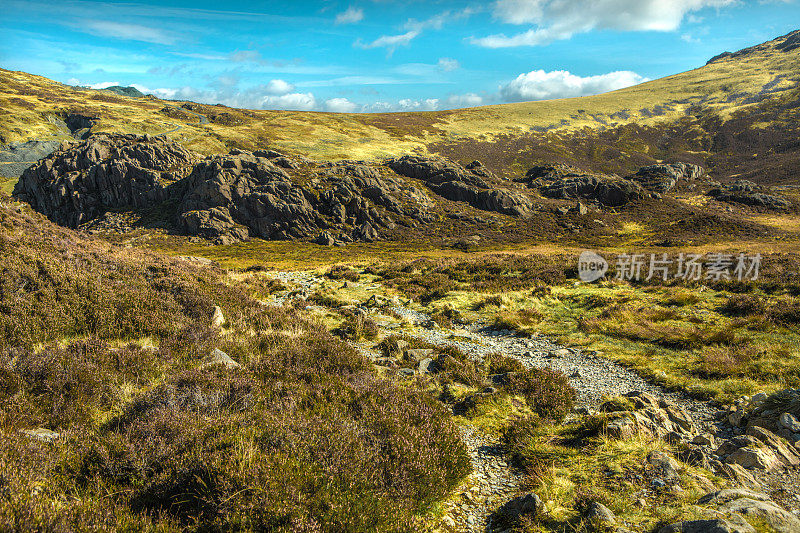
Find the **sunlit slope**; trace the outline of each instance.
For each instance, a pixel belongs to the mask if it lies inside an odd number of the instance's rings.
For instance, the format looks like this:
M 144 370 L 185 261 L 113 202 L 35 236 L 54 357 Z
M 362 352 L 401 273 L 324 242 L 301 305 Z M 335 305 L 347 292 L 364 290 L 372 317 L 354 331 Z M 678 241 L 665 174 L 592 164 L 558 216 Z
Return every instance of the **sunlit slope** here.
M 800 83 L 800 46 L 793 49 L 785 44 L 800 40 L 800 34 L 796 32 L 693 70 L 617 91 L 590 97 L 500 105 L 441 112 L 380 114 L 343 114 L 242 110 L 218 106 L 191 104 L 192 115 L 181 109 L 182 102 L 167 102 L 150 97 L 131 98 L 104 91 L 81 90 L 26 73 L 0 70 L 0 141 L 5 142 L 68 136 L 69 132 L 57 118 L 72 112 L 98 118 L 92 132 L 104 131 L 163 134 L 201 153 L 216 153 L 233 147 L 252 148 L 266 145 L 319 158 L 371 158 L 424 150 L 432 143 L 462 139 L 489 138 L 495 135 L 551 131 L 574 131 L 588 127 L 596 130 L 632 123 L 646 125 L 660 123 L 699 113 L 716 113 L 723 121 L 735 112 L 786 94 Z M 206 125 L 197 114 L 209 118 Z

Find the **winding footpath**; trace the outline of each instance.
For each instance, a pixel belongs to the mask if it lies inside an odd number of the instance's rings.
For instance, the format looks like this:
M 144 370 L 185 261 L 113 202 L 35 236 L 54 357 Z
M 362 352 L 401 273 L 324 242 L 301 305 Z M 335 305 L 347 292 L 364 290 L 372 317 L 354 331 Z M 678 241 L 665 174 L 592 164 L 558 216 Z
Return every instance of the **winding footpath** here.
M 715 420 L 716 408 L 708 402 L 698 401 L 680 392 L 672 392 L 647 381 L 633 371 L 598 354 L 564 346 L 542 335 L 529 338 L 518 336 L 509 331 L 496 331 L 481 323 L 473 323 L 459 329 L 441 328 L 433 324 L 429 316 L 401 305 L 395 305 L 390 312 L 416 326 L 411 332 L 403 328 L 402 333 L 439 346 L 454 345 L 476 360 L 481 360 L 489 354 L 497 352 L 516 358 L 528 367 L 550 368 L 563 372 L 577 392 L 577 406 L 595 410 L 605 397 L 621 395 L 634 391 L 643 391 L 682 407 L 690 414 L 701 433 L 712 432 L 722 436 L 731 436 L 731 428 Z M 455 531 L 483 532 L 492 530 L 491 517 L 493 512 L 519 492 L 521 475 L 505 462 L 500 452 L 499 442 L 470 425 L 462 425 L 461 430 L 472 461 L 473 472 L 456 493 L 460 495 L 444 504 L 443 527 Z M 313 272 L 269 272 L 270 276 L 287 284 L 292 289 L 273 298 L 273 304 L 281 305 L 290 299 L 307 297 L 327 281 Z M 374 319 L 382 336 L 398 332 L 399 323 L 388 319 L 377 308 L 358 306 Z M 381 356 L 374 347 L 374 342 L 352 343 L 362 353 L 373 360 Z M 378 283 L 347 283 L 380 297 L 386 293 Z M 795 481 L 778 478 L 764 478 L 764 482 L 773 489 Z M 322 307 L 310 306 L 311 310 L 324 311 Z M 792 506 L 800 507 L 800 499 Z

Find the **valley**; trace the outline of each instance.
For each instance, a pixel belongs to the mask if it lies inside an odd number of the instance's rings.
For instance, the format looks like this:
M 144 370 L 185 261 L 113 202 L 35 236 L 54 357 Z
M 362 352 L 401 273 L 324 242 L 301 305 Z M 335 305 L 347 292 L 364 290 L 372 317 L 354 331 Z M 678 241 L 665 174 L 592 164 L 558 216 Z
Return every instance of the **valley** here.
M 0 405 L 0 530 L 16 531 L 555 532 L 800 532 L 800 273 L 800 30 L 757 46 L 718 56 L 697 69 L 596 96 L 416 113 L 336 113 L 252 110 L 157 98 L 123 86 L 96 91 L 25 73 L 0 69 Z M 586 279 L 579 257 L 587 250 L 607 264 L 598 279 Z

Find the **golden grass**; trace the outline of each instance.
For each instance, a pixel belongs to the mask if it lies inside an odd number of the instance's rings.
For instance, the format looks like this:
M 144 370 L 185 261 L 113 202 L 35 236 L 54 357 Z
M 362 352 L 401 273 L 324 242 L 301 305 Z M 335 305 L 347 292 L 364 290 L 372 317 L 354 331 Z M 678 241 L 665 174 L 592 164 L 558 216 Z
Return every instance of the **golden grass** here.
M 693 70 L 601 95 L 569 99 L 507 104 L 442 112 L 382 114 L 342 114 L 209 108 L 213 113 L 222 110 L 239 118 L 233 125 L 216 121 L 202 126 L 193 115 L 168 116 L 161 112 L 166 103 L 152 98 L 130 98 L 103 91 L 80 90 L 31 74 L 0 70 L 0 108 L 9 111 L 0 127 L 0 133 L 8 142 L 64 134 L 47 117 L 63 111 L 83 112 L 101 117 L 93 131 L 108 131 L 159 134 L 179 128 L 166 136 L 204 154 L 221 152 L 232 146 L 247 148 L 268 146 L 319 158 L 377 158 L 424 150 L 433 142 L 491 138 L 504 134 L 524 134 L 532 131 L 573 132 L 586 128 L 598 130 L 630 123 L 653 125 L 684 117 L 691 107 L 701 103 L 724 119 L 755 104 L 744 102 L 781 74 L 786 77 L 772 87 L 775 96 L 792 89 L 800 78 L 800 50 L 785 53 L 773 52 L 774 43 L 766 43 L 759 52 L 732 60 L 724 60 Z

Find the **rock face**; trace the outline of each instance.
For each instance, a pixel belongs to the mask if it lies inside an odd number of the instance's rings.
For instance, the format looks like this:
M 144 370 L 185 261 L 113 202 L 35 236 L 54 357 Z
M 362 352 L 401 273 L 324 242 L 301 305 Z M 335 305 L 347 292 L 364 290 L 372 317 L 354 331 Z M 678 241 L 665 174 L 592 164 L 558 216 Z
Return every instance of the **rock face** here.
M 521 193 L 491 188 L 484 178 L 492 178 L 491 174 L 479 161 L 475 161 L 464 167 L 456 163 L 439 157 L 404 156 L 385 162 L 389 167 L 399 174 L 422 181 L 436 193 L 450 200 L 468 203 L 476 208 L 516 216 L 526 216 L 531 212 L 531 201 Z
M 647 190 L 659 193 L 664 193 L 669 191 L 675 187 L 679 180 L 693 180 L 702 176 L 704 169 L 697 165 L 682 163 L 676 163 L 672 164 L 658 164 L 640 168 L 638 172 L 630 177 L 631 180 L 639 183 Z
M 734 203 L 779 210 L 791 207 L 791 202 L 785 197 L 764 192 L 768 190 L 748 180 L 737 180 L 729 185 L 712 189 L 708 192 L 708 196 L 712 197 L 719 201 L 730 203 Z
M 523 180 L 529 187 L 538 188 L 543 196 L 558 199 L 578 199 L 593 200 L 610 207 L 617 207 L 638 199 L 648 196 L 648 192 L 637 183 L 632 181 L 613 176 L 586 173 L 574 167 L 559 164 L 538 166 L 530 169 Z
M 692 418 L 684 409 L 644 392 L 634 391 L 625 395 L 633 402 L 634 410 L 622 412 L 611 412 L 609 421 L 606 427 L 607 434 L 612 438 L 625 439 L 637 434 L 662 438 L 675 442 L 688 442 L 698 435 L 698 431 Z M 607 410 L 603 405 L 600 410 Z
M 268 239 L 290 239 L 316 236 L 317 243 L 331 244 L 336 241 L 370 241 L 379 239 L 381 229 L 393 227 L 397 219 L 424 221 L 430 201 L 423 191 L 407 185 L 400 179 L 375 167 L 356 162 L 327 163 L 319 165 L 291 160 L 274 152 L 257 151 L 252 153 L 236 150 L 229 154 L 209 157 L 198 163 L 186 180 L 186 194 L 180 206 L 181 225 L 187 233 L 201 236 L 219 243 L 226 243 L 253 237 Z M 287 168 L 302 169 L 307 184 L 300 186 L 287 172 Z
M 223 244 L 255 237 L 273 240 L 303 238 L 327 245 L 383 239 L 398 224 L 409 227 L 435 219 L 436 205 L 429 190 L 453 201 L 464 202 L 481 209 L 517 216 L 529 214 L 532 204 L 523 193 L 492 188 L 485 180 L 494 177 L 478 160 L 465 167 L 445 159 L 408 156 L 382 163 L 357 161 L 317 162 L 268 150 L 247 151 L 233 150 L 228 154 L 210 156 L 198 161 L 195 155 L 160 137 L 111 134 L 98 134 L 81 143 L 67 144 L 26 171 L 13 193 L 59 224 L 76 228 L 111 212 L 152 208 L 170 201 L 164 212 L 173 213 L 179 230 Z M 422 180 L 425 189 L 406 177 Z
M 25 171 L 14 189 L 14 195 L 30 203 L 32 207 L 58 224 L 73 227 L 101 215 L 109 209 L 142 208 L 160 203 L 181 193 L 174 186 L 187 174 L 195 156 L 178 145 L 157 137 L 126 135 L 97 135 L 80 144 L 66 144 Z
M 738 401 L 736 406 L 726 413 L 726 420 L 735 427 L 751 428 L 756 427 L 764 428 L 787 441 L 790 445 L 800 443 L 800 401 L 800 389 L 785 389 L 768 396 L 763 393 L 755 394 L 752 399 L 744 397 Z
M 177 224 L 185 233 L 202 236 L 217 243 L 228 243 L 253 237 L 270 239 L 312 238 L 327 230 L 331 242 L 370 241 L 381 238 L 381 233 L 398 222 L 408 226 L 428 219 L 433 203 L 425 191 L 410 184 L 386 168 L 361 162 L 314 163 L 308 160 L 290 158 L 273 151 L 248 152 L 237 150 L 198 161 L 195 155 L 162 138 L 130 135 L 95 135 L 85 142 L 65 145 L 26 171 L 16 186 L 14 194 L 59 224 L 75 227 L 100 217 L 109 210 L 141 209 L 157 206 L 170 199 L 177 207 Z
M 739 488 L 733 488 L 709 493 L 698 500 L 697 504 L 708 507 L 704 513 L 714 517 L 709 519 L 678 522 L 661 528 L 658 533 L 753 533 L 757 530 L 753 525 L 759 526 L 758 532 L 766 526 L 769 530 L 784 533 L 792 533 L 800 531 L 800 521 L 791 513 L 782 508 L 772 501 L 768 495 Z M 721 514 L 725 518 L 718 518 Z

